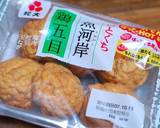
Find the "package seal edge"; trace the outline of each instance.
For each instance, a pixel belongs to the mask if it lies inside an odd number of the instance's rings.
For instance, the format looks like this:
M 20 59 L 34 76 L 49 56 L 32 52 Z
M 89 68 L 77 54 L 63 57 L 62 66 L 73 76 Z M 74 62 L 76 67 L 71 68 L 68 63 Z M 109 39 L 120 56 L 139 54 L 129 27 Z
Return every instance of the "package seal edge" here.
M 2 21 L 3 17 L 8 7 L 10 0 L 6 0 L 7 1 L 3 0 L 0 2 L 0 7 L 2 7 L 2 10 L 0 10 L 1 12 L 0 12 L 0 22 Z M 2 6 L 3 6 L 3 7 Z
M 8 22 L 6 22 L 6 25 L 1 25 L 7 20 L 4 19 L 6 14 L 7 14 L 7 10 L 9 7 L 11 3 L 11 0 L 1 0 L 0 3 L 0 30 L 3 32 L 0 32 L 0 36 L 1 34 L 3 35 L 1 36 L 0 37 L 1 38 L 0 51 L 0 57 L 4 55 L 3 54 L 8 44 L 7 42 L 9 37 L 11 34 L 9 27 Z M 7 25 L 7 30 L 6 28 Z
M 151 107 L 150 118 L 151 121 L 150 128 L 159 128 L 160 126 L 160 115 L 157 114 L 160 113 L 160 71 L 159 69 L 158 75 L 155 86 L 154 95 L 152 99 L 152 103 Z

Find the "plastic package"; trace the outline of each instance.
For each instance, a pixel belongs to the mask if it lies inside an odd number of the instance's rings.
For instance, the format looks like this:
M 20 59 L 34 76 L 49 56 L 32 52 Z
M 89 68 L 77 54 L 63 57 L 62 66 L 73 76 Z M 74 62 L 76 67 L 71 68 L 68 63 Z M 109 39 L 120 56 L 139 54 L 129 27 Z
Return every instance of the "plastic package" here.
M 159 97 L 160 93 L 159 88 L 159 71 L 158 66 L 160 66 L 160 32 L 155 30 L 145 29 L 141 26 L 91 12 L 86 11 L 70 6 L 49 0 L 8 0 L 4 1 L 2 0 L 0 4 L 1 8 L 0 19 L 0 36 L 1 40 L 0 47 L 0 100 L 0 115 L 7 116 L 22 120 L 45 127 L 94 128 L 158 128 L 160 115 L 159 106 Z M 70 56 L 66 57 L 71 51 L 72 53 Z

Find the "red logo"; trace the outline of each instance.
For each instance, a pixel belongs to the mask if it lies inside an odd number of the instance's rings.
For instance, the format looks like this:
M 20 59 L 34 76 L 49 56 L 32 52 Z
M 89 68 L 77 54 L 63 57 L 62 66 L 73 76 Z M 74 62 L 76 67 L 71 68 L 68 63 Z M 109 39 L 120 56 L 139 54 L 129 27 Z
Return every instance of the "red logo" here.
M 38 1 L 33 2 L 35 3 L 29 5 L 28 8 L 31 12 L 32 11 L 39 12 L 43 10 L 42 5 L 42 3 Z

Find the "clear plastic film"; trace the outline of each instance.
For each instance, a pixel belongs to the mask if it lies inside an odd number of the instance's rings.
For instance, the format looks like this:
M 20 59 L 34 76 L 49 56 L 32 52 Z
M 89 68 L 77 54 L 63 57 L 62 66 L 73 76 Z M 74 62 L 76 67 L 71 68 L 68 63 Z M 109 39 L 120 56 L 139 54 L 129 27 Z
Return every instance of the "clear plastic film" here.
M 109 17 L 79 9 L 75 7 L 48 0 L 45 1 L 41 0 L 13 0 L 11 1 L 2 1 L 1 3 L 0 32 L 1 41 L 0 46 L 1 50 L 0 77 L 0 114 L 4 116 L 8 116 L 46 127 L 93 128 L 117 128 L 121 127 L 126 128 L 154 128 L 158 127 L 159 103 L 157 100 L 159 95 L 159 54 L 159 31 L 147 29 L 141 26 Z

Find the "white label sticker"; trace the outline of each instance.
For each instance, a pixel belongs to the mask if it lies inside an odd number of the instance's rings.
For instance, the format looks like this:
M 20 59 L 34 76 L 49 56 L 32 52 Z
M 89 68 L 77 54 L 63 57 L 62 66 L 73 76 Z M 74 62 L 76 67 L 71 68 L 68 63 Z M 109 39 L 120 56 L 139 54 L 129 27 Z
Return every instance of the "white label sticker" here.
M 82 14 L 70 9 L 67 9 L 58 7 L 54 7 L 49 15 L 46 23 L 44 29 L 43 34 L 40 41 L 37 52 L 36 56 L 48 57 L 52 57 L 65 62 L 83 67 L 87 68 L 91 68 L 93 69 L 111 71 L 112 67 L 116 50 L 116 45 L 118 37 L 117 34 L 119 33 L 115 26 L 114 26 L 110 23 L 99 20 Z
M 108 92 L 96 89 L 92 89 L 88 104 L 86 112 L 86 116 L 94 118 L 108 120 L 114 123 L 114 124 L 124 128 L 143 128 L 145 115 L 144 106 L 144 105 L 135 98 L 131 96 L 123 94 Z
M 47 14 L 49 11 L 51 7 L 51 2 L 47 1 L 39 0 L 27 0 L 23 2 L 19 12 L 18 17 L 23 18 L 39 19 L 43 19 Z

